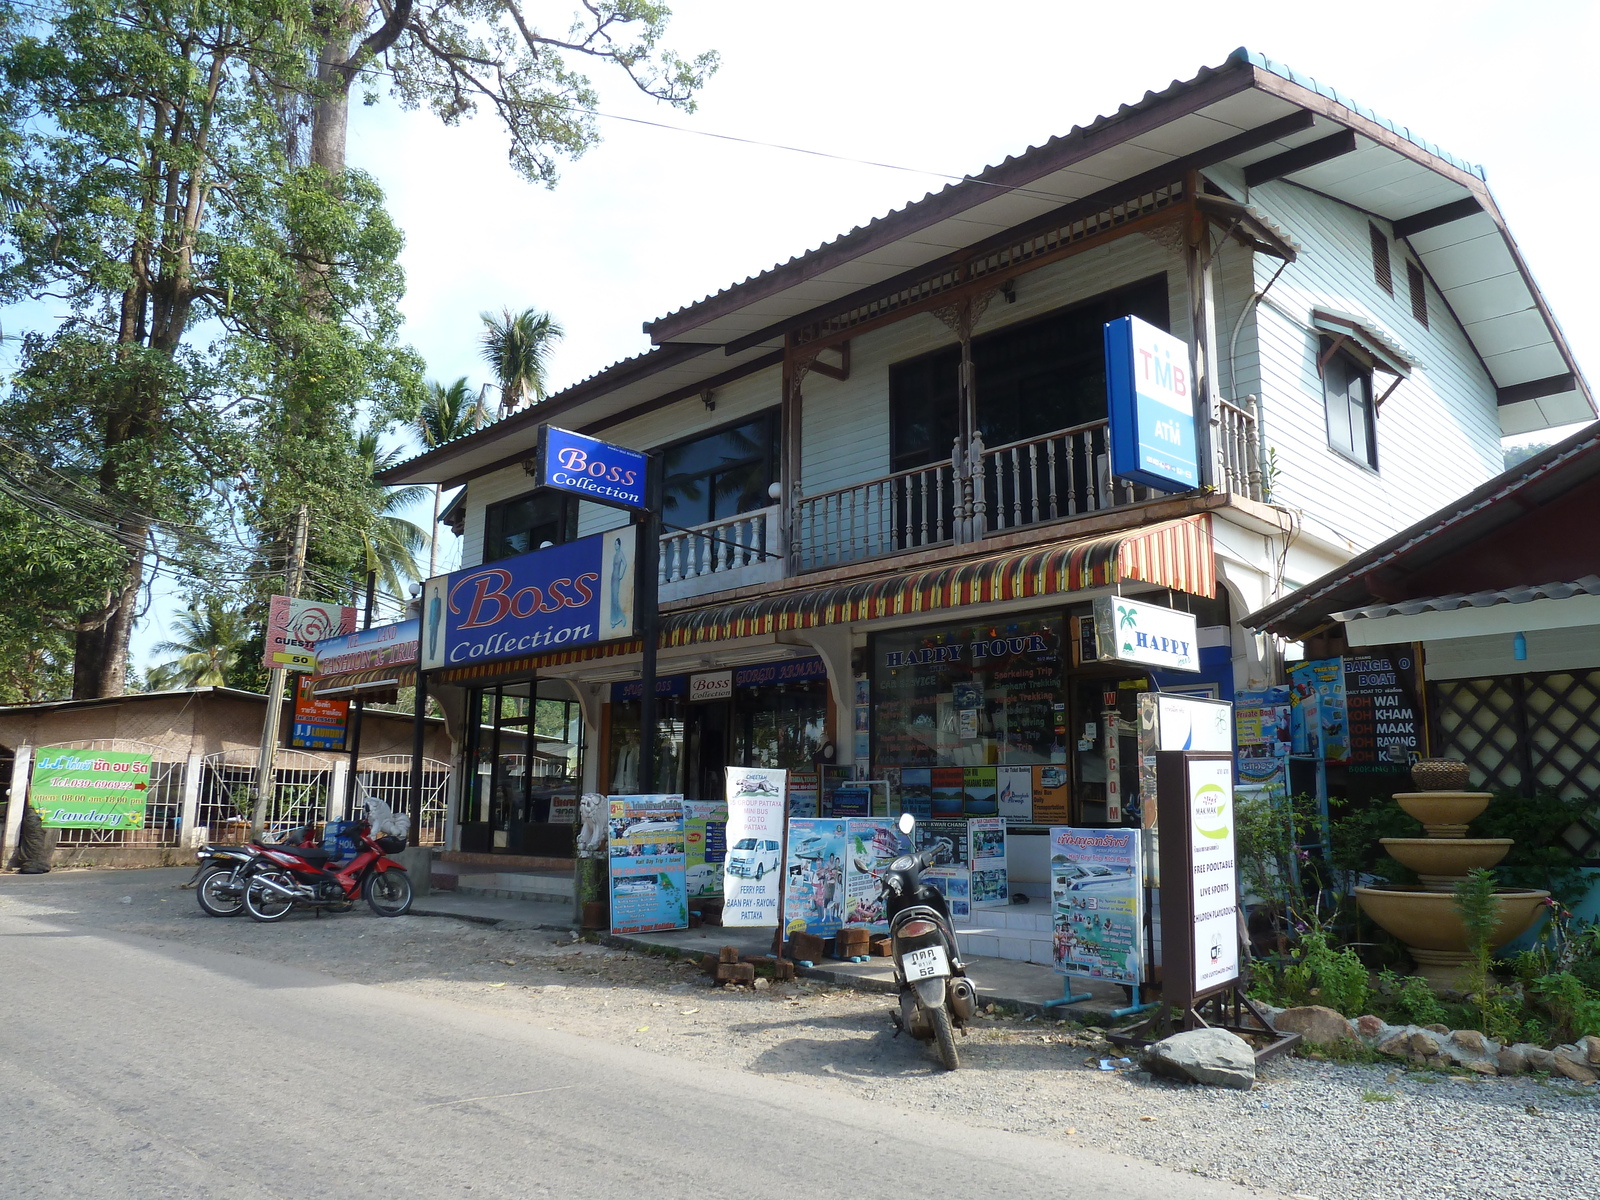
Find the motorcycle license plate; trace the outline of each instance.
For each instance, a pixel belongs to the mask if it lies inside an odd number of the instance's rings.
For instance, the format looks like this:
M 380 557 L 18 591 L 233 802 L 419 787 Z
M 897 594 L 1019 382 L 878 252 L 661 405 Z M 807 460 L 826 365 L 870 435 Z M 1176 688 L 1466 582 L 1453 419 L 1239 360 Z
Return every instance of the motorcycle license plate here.
M 945 950 L 939 946 L 929 946 L 906 953 L 902 960 L 905 976 L 908 981 L 950 975 L 950 968 Z

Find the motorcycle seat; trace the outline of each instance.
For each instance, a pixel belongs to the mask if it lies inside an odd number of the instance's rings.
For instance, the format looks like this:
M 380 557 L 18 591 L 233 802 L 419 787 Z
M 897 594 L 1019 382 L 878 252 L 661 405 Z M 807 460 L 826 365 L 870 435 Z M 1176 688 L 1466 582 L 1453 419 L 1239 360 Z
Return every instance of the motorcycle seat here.
M 325 865 L 333 856 L 328 850 L 318 847 L 273 846 L 273 850 L 285 852 L 300 858 L 311 865 L 320 867 Z

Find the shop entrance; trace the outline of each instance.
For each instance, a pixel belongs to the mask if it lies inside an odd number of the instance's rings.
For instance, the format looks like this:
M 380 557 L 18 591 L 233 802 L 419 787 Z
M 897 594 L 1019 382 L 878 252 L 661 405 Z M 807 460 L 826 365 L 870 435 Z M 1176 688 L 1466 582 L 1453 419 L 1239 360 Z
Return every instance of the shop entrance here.
M 573 854 L 577 794 L 581 778 L 582 724 L 579 707 L 562 681 L 508 683 L 471 692 L 467 712 L 479 718 L 470 724 L 467 761 L 476 767 L 464 782 L 461 806 L 461 849 L 468 852 L 567 857 Z
M 732 701 L 723 701 L 688 703 L 685 727 L 685 743 L 687 762 L 687 775 L 684 794 L 692 798 L 721 799 L 725 794 L 725 774 L 731 751 Z

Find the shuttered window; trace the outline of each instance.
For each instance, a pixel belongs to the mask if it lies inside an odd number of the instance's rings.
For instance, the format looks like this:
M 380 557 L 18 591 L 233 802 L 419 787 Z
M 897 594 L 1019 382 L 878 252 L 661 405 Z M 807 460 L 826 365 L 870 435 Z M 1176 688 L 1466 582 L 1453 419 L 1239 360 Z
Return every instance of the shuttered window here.
M 1427 328 L 1429 323 L 1424 274 L 1420 266 L 1408 260 L 1406 264 L 1410 303 L 1413 316 L 1423 328 Z
M 1376 226 L 1369 223 L 1369 233 L 1371 244 L 1375 282 L 1386 294 L 1393 295 L 1393 283 L 1389 241 L 1385 234 Z
M 1338 453 L 1373 469 L 1377 467 L 1376 443 L 1370 372 L 1352 356 L 1336 350 L 1323 365 L 1323 377 L 1329 446 Z

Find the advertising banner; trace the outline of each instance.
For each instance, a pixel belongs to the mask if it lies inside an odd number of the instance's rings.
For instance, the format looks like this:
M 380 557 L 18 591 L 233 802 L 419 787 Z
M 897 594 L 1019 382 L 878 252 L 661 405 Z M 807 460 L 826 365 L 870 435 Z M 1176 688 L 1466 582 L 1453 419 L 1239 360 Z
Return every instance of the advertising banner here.
M 1170 492 L 1185 491 L 1200 485 L 1193 389 L 1189 375 L 1189 348 L 1187 343 L 1132 315 L 1105 323 L 1104 338 L 1112 472 L 1116 476 Z
M 1294 753 L 1312 755 L 1333 763 L 1343 763 L 1350 759 L 1350 749 L 1343 660 L 1339 658 L 1305 661 L 1290 671 Z
M 1033 822 L 1033 771 L 1030 766 L 1001 766 L 996 768 L 997 780 L 997 799 L 999 815 L 1009 824 L 1028 824 Z
M 1287 763 L 1292 744 L 1290 691 L 1286 686 L 1235 692 L 1235 729 L 1238 787 L 1274 787 L 1286 792 L 1288 786 Z
M 553 426 L 545 426 L 541 431 L 534 458 L 536 485 L 575 494 L 592 501 L 610 506 L 641 510 L 646 508 L 647 457 L 644 453 Z
M 136 829 L 143 827 L 151 773 L 151 755 L 135 753 L 41 748 L 33 765 L 29 799 L 46 828 Z
M 690 899 L 721 897 L 723 893 L 726 846 L 725 834 L 728 811 L 726 803 L 684 800 L 686 888 Z
M 879 890 L 879 880 L 883 871 L 894 858 L 909 851 L 910 845 L 893 820 L 884 818 L 846 820 L 846 892 L 845 925 L 866 926 L 875 931 L 887 931 L 886 907 Z
M 1193 916 L 1193 989 L 1197 996 L 1237 979 L 1239 971 L 1237 908 L 1239 902 L 1234 840 L 1233 765 L 1226 759 L 1194 761 L 1188 764 L 1188 795 Z
M 820 775 L 814 771 L 791 773 L 788 780 L 789 815 L 793 817 L 817 817 L 819 813 Z
M 784 927 L 787 932 L 803 931 L 825 937 L 834 935 L 845 921 L 845 891 L 846 822 L 842 819 L 818 818 L 796 818 L 789 821 L 787 877 L 784 919 Z
M 631 637 L 634 631 L 634 586 L 637 528 L 629 526 L 428 580 L 424 585 L 421 660 L 423 670 L 491 662 L 549 650 L 570 648 Z
M 1140 983 L 1145 959 L 1142 864 L 1139 830 L 1055 827 L 1051 828 L 1051 883 L 1055 970 L 1064 974 L 1130 984 Z
M 1348 724 L 1349 763 L 1353 768 L 1376 772 L 1405 772 L 1423 750 L 1423 735 L 1415 650 L 1409 645 L 1363 647 L 1361 654 L 1352 653 L 1343 657 L 1343 686 Z
M 976 817 L 968 821 L 971 880 L 971 899 L 974 904 L 1007 902 L 1008 896 L 1006 831 L 1003 817 Z
M 1070 788 L 1068 767 L 1061 765 L 1034 765 L 1033 769 L 1033 821 L 1037 824 L 1047 824 L 1064 822 L 1070 819 Z
M 412 666 L 418 659 L 420 621 L 413 618 L 400 622 L 359 630 L 319 641 L 314 645 L 315 669 L 320 676 L 387 666 Z
M 349 701 L 317 698 L 314 693 L 315 678 L 301 675 L 296 682 L 290 742 L 290 746 L 296 748 L 326 750 L 345 750 L 346 742 Z
M 918 852 L 930 849 L 934 851 L 933 865 L 937 867 L 954 867 L 965 871 L 970 869 L 970 853 L 969 824 L 967 820 L 931 818 L 925 821 L 919 820 L 913 830 L 914 847 Z
M 1131 662 L 1171 670 L 1196 672 L 1200 671 L 1197 618 L 1193 614 L 1121 597 L 1099 597 L 1093 602 L 1098 657 L 1103 660 Z
M 679 795 L 653 795 L 609 796 L 609 857 L 611 900 L 611 932 L 619 934 L 687 928 L 686 857 L 683 797 Z
M 296 671 L 312 671 L 316 669 L 315 646 L 319 642 L 353 632 L 357 622 L 357 611 L 354 607 L 273 595 L 270 600 L 263 663 L 268 670 L 279 668 Z
M 947 867 L 931 867 L 922 876 L 923 880 L 945 896 L 953 922 L 962 923 L 970 920 L 972 908 L 971 894 L 972 872 L 962 867 Z
M 731 766 L 726 769 L 727 823 L 722 924 L 726 926 L 778 926 L 780 884 L 783 877 L 782 844 L 786 814 L 786 771 L 777 769 L 740 768 Z

